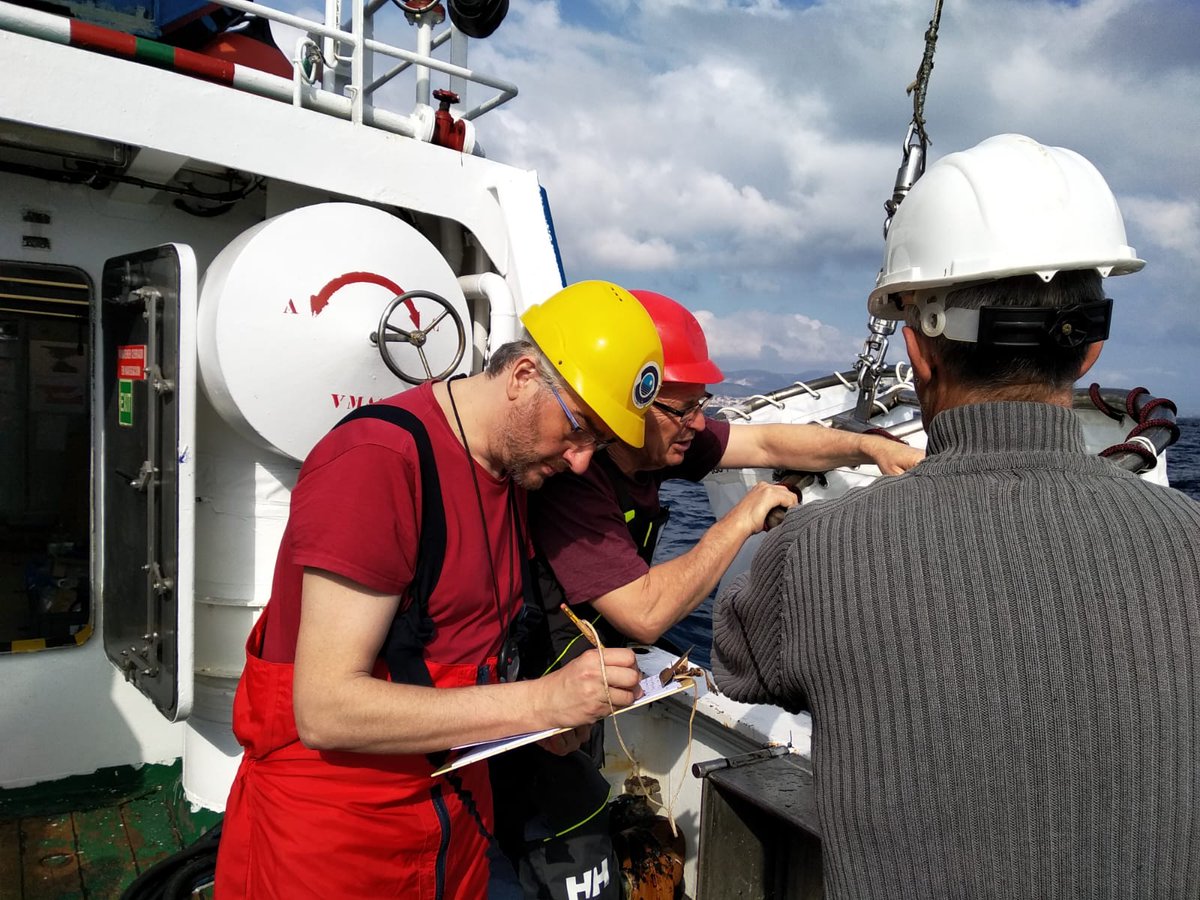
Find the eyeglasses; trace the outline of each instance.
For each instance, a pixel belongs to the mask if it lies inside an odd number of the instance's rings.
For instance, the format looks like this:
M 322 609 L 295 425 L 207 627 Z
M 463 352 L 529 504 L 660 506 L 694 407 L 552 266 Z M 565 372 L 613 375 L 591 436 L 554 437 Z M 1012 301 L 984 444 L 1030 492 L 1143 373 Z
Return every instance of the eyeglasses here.
M 557 401 L 571 426 L 571 433 L 576 442 L 582 447 L 590 447 L 596 452 L 603 450 L 612 444 L 615 439 L 599 439 L 592 431 L 581 424 L 565 403 L 555 384 L 551 382 L 547 382 L 548 387 Z
M 712 399 L 712 393 L 705 392 L 701 397 L 682 408 L 677 408 L 660 401 L 653 401 L 652 405 L 658 409 L 677 419 L 684 424 L 690 421 L 698 414 L 702 412 Z

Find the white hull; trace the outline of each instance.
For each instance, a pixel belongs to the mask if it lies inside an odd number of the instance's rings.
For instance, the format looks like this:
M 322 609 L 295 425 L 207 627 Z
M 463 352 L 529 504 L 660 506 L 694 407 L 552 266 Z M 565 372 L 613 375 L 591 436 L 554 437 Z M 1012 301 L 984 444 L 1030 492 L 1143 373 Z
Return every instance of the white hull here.
M 693 688 L 606 721 L 605 772 L 615 797 L 623 791 L 625 779 L 631 775 L 649 776 L 657 780 L 661 789 L 662 814 L 671 814 L 686 842 L 685 885 L 697 885 L 701 830 L 703 782 L 691 769 L 697 764 L 743 756 L 766 747 L 783 747 L 797 756 L 810 755 L 811 719 L 807 714 L 793 715 L 773 706 L 742 704 L 706 690 L 701 681 Z M 638 663 L 645 673 L 659 671 L 674 659 L 664 651 L 651 648 Z M 630 755 L 621 746 L 622 739 Z

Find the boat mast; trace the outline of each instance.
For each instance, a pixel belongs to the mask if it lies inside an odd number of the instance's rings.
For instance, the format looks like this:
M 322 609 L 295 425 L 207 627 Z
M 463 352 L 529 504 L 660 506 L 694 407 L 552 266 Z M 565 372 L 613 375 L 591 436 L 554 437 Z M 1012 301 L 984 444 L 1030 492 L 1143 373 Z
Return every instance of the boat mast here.
M 902 145 L 902 159 L 897 174 L 892 196 L 883 204 L 887 214 L 883 226 L 883 234 L 886 239 L 893 216 L 910 189 L 924 172 L 929 139 L 925 129 L 924 107 L 929 80 L 934 65 L 933 58 L 937 39 L 943 0 L 935 0 L 935 9 L 926 31 L 924 52 L 914 80 L 907 87 L 905 92 L 913 97 L 913 114 Z M 889 337 L 893 334 L 896 326 L 895 321 L 872 316 L 868 320 L 869 334 L 855 364 L 858 375 L 859 394 L 854 416 L 865 423 L 869 420 L 874 403 L 877 384 L 883 373 Z

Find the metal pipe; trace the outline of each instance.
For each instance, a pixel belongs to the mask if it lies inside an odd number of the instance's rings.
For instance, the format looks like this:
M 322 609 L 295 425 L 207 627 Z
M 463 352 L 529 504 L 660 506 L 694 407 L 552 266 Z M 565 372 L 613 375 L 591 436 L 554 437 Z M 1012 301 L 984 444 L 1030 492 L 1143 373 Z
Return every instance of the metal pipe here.
M 371 18 L 381 8 L 389 2 L 389 0 L 372 0 L 364 6 L 364 15 Z M 352 26 L 348 20 L 338 19 L 334 21 L 339 21 L 342 28 L 347 28 Z
M 429 105 L 430 101 L 430 70 L 428 66 L 423 64 L 417 64 L 415 72 L 415 103 Z M 432 26 L 423 15 L 417 23 L 417 54 L 424 58 L 429 58 L 432 52 Z
M 520 330 L 514 299 L 506 281 L 498 273 L 484 273 L 460 276 L 458 281 L 467 299 L 486 299 L 489 305 L 489 329 L 484 364 L 497 349 L 504 344 L 517 339 Z
M 494 88 L 500 92 L 498 95 L 462 114 L 461 118 L 471 120 L 517 96 L 519 89 L 512 83 L 459 66 L 431 58 L 422 59 L 415 53 L 367 39 L 363 42 L 367 49 L 395 58 L 407 60 L 413 63 L 421 63 L 430 68 L 452 76 L 459 76 L 472 82 Z
M 412 61 L 404 61 L 373 81 L 366 89 L 369 95 L 390 81 L 413 65 Z M 451 31 L 443 31 L 442 33 L 434 37 L 431 44 L 431 49 L 435 49 L 451 37 Z M 456 75 L 451 82 L 451 90 L 455 90 L 454 85 L 455 81 L 462 80 Z M 452 55 L 452 63 L 461 66 L 461 62 Z
M 713 772 L 731 768 L 738 768 L 758 762 L 784 755 L 790 752 L 791 747 L 784 745 L 774 745 L 733 757 L 716 759 L 694 763 L 691 770 L 694 777 L 703 779 Z
M 341 0 L 325 0 L 325 23 L 331 27 L 341 21 Z M 337 41 L 331 36 L 325 34 L 321 43 L 323 62 L 327 60 L 332 61 L 337 59 L 338 51 Z M 337 74 L 335 65 L 323 65 L 322 78 L 322 86 L 325 91 L 336 91 Z M 306 28 L 306 32 L 313 33 Z
M 451 40 L 450 59 L 451 63 L 465 69 L 468 63 L 468 38 L 453 25 L 448 31 Z M 467 92 L 468 82 L 460 76 L 451 76 L 449 89 L 460 97 L 464 104 L 468 101 Z
M 351 58 L 351 83 L 349 87 L 351 103 L 351 121 L 355 124 L 362 124 L 365 98 L 364 83 L 364 73 L 366 49 L 357 37 L 364 33 L 364 9 L 363 0 L 352 0 L 352 32 L 356 36 Z

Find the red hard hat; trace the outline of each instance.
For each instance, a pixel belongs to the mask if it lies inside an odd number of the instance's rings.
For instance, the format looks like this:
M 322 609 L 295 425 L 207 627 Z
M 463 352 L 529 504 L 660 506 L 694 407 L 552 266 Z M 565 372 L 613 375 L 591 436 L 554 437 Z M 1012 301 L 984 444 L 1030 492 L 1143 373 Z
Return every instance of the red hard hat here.
M 679 303 L 659 293 L 642 290 L 631 290 L 632 294 L 640 301 L 650 315 L 658 332 L 663 348 L 664 367 L 663 382 L 710 384 L 721 382 L 725 376 L 709 356 L 707 344 L 702 328 L 694 315 Z

